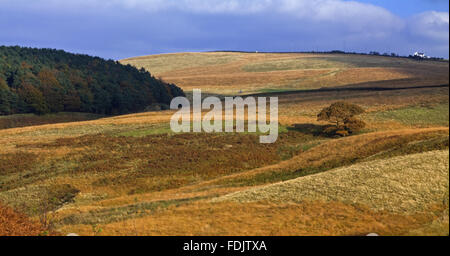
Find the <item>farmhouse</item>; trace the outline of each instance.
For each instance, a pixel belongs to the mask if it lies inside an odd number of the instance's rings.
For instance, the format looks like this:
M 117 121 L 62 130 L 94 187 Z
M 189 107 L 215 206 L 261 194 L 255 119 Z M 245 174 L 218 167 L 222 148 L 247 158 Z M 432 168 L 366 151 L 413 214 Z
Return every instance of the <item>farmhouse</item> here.
M 414 57 L 424 58 L 428 58 L 427 57 L 425 53 L 418 52 L 415 52 L 414 55 Z

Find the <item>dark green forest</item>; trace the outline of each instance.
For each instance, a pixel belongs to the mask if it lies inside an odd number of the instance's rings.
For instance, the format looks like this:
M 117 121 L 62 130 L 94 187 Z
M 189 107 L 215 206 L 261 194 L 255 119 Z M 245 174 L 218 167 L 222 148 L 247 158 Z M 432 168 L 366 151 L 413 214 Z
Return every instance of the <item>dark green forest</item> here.
M 157 104 L 164 105 L 170 104 L 172 98 L 178 96 L 184 96 L 184 92 L 178 87 L 173 84 L 169 84 L 155 78 L 147 71 L 143 69 L 139 70 L 129 65 L 123 65 L 116 61 L 80 54 L 72 54 L 61 50 L 28 48 L 15 46 L 11 47 L 0 46 L 0 115 L 5 115 L 23 113 L 29 113 L 42 114 L 60 112 L 85 112 L 110 115 L 121 114 L 143 111 L 149 106 Z

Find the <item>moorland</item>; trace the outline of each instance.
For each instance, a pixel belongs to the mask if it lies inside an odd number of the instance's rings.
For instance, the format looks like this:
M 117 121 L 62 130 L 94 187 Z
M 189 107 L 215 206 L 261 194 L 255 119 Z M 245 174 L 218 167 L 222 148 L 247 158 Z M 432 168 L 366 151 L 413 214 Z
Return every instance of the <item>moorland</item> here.
M 72 120 L 54 114 L 38 116 L 31 114 L 0 116 L 0 162 L 0 235 L 16 234 L 83 235 L 364 235 L 370 233 L 385 235 L 449 235 L 449 61 L 418 60 L 407 58 L 351 54 L 210 52 L 155 55 L 125 59 L 120 62 L 142 68 L 165 83 L 178 85 L 188 96 L 193 89 L 198 88 L 207 95 L 235 95 L 278 96 L 280 132 L 277 143 L 260 145 L 258 133 L 173 133 L 168 125 L 174 110 L 151 111 L 111 116 L 100 115 Z M 320 133 L 326 122 L 317 120 L 317 113 L 338 100 L 360 105 L 366 112 L 359 117 L 367 124 L 358 134 L 342 137 L 330 137 Z M 22 120 L 33 120 L 24 126 Z

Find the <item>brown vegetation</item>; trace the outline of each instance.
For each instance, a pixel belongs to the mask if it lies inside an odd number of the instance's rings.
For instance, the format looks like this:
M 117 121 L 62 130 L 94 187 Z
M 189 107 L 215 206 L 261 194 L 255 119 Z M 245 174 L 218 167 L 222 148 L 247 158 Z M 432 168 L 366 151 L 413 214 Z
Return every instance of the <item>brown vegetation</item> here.
M 46 234 L 43 227 L 38 223 L 31 220 L 26 216 L 0 204 L 0 236 L 35 236 L 42 235 Z
M 43 115 L 39 116 L 34 114 L 21 114 L 5 116 L 0 116 L 0 129 L 7 129 L 19 127 L 34 126 L 39 125 L 59 123 L 84 121 L 97 119 L 103 117 L 102 115 L 91 114 L 87 113 L 60 113 L 56 114 L 51 114 Z
M 410 231 L 424 228 L 420 235 L 430 234 L 426 226 L 436 219 L 436 215 L 442 214 L 443 209 L 435 206 L 429 213 L 408 215 L 396 214 L 385 212 L 375 212 L 364 206 L 356 204 L 352 205 L 335 202 L 308 201 L 300 204 L 246 203 L 223 202 L 219 203 L 198 203 L 177 207 L 173 207 L 163 211 L 159 211 L 149 216 L 101 225 L 103 231 L 100 235 L 161 235 L 165 236 L 174 235 L 206 235 L 233 236 L 237 235 L 266 236 L 270 235 L 281 236 L 319 236 L 323 235 L 340 236 L 363 236 L 369 233 L 375 232 L 381 235 L 408 235 Z M 94 235 L 91 225 L 79 224 L 63 228 L 65 232 L 75 232 L 85 235 Z M 446 235 L 445 231 L 439 235 Z

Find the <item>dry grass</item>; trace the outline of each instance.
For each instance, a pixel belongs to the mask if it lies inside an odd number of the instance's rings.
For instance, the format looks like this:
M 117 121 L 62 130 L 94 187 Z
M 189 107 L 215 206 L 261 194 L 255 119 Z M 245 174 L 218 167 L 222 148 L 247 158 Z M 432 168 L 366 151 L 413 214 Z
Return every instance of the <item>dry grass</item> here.
M 249 185 L 268 183 L 309 174 L 296 172 L 304 166 L 325 167 L 322 171 L 359 160 L 412 143 L 448 137 L 448 128 L 416 129 L 374 133 L 336 140 L 315 137 L 306 131 L 296 130 L 281 134 L 277 144 L 263 146 L 257 143 L 257 136 L 246 134 L 215 134 L 147 135 L 132 137 L 116 136 L 125 132 L 130 133 L 160 128 L 160 122 L 172 112 L 144 113 L 83 122 L 39 126 L 4 130 L 1 138 L 6 143 L 0 150 L 1 190 L 0 196 L 10 204 L 20 208 L 28 208 L 29 214 L 38 214 L 40 205 L 47 204 L 52 187 L 59 184 L 68 184 L 81 192 L 71 201 L 60 200 L 56 207 L 60 221 L 55 224 L 65 231 L 80 225 L 66 220 L 78 220 L 86 215 L 92 224 L 106 225 L 110 222 L 148 216 L 159 213 L 152 210 L 134 213 L 134 206 L 152 207 L 154 201 L 171 202 L 175 200 L 187 200 L 187 208 L 192 198 L 210 198 L 247 189 Z M 71 191 L 63 189 L 58 198 L 65 198 Z M 270 179 L 261 179 L 269 172 Z M 391 157 L 390 153 L 382 157 Z M 415 230 L 423 226 L 414 226 Z
M 264 184 L 291 179 L 324 171 L 362 161 L 368 158 L 382 154 L 384 158 L 418 152 L 410 144 L 424 142 L 435 139 L 448 139 L 448 128 L 429 128 L 427 129 L 413 129 L 371 133 L 334 140 L 327 141 L 305 152 L 300 153 L 289 160 L 245 172 L 219 178 L 208 182 L 209 185 L 244 186 L 251 186 Z M 432 143 L 432 147 L 418 147 L 419 152 L 431 150 L 448 148 L 448 144 L 444 145 L 436 144 Z
M 369 206 L 371 209 L 406 214 L 425 212 L 431 204 L 442 204 L 448 200 L 449 180 L 449 151 L 433 151 L 429 152 L 392 158 L 385 160 L 379 160 L 354 165 L 315 175 L 300 178 L 259 188 L 251 189 L 221 197 L 216 201 L 225 201 L 229 200 L 240 202 L 268 201 L 273 202 L 293 202 L 297 203 L 307 200 L 315 200 L 333 202 L 341 202 L 349 204 L 361 204 Z
M 96 223 L 108 226 L 110 221 L 133 218 L 144 215 L 152 215 L 156 214 L 153 210 L 148 211 L 146 207 L 140 205 L 145 204 L 153 205 L 152 201 L 159 205 L 176 200 L 187 200 L 195 198 L 208 198 L 215 197 L 236 191 L 242 191 L 250 187 L 227 187 L 227 185 L 232 185 L 235 180 L 242 182 L 243 177 L 250 182 L 258 181 L 258 174 L 265 173 L 269 171 L 275 171 L 274 180 L 265 180 L 266 183 L 281 178 L 286 172 L 288 167 L 296 171 L 296 166 L 305 167 L 297 161 L 302 158 L 297 156 L 290 160 L 274 165 L 227 176 L 212 180 L 183 186 L 179 188 L 132 195 L 118 195 L 106 197 L 97 194 L 99 198 L 92 200 L 91 198 L 101 191 L 97 186 L 94 190 L 85 191 L 83 196 L 82 193 L 75 204 L 65 206 L 58 211 L 65 224 L 62 226 L 63 230 L 76 229 L 79 223 L 88 222 L 92 225 Z M 410 130 L 395 133 L 391 132 L 363 135 L 356 139 L 356 137 L 331 141 L 336 149 L 335 153 L 339 152 L 339 148 L 343 149 L 342 155 L 351 152 L 354 154 L 362 150 L 353 148 L 352 149 L 351 145 L 358 142 L 362 145 L 366 142 L 371 143 L 369 139 L 373 140 L 379 138 L 378 144 L 383 147 L 375 146 L 378 151 L 369 150 L 370 153 L 363 153 L 366 157 L 375 154 L 380 151 L 384 154 L 382 148 L 392 149 L 392 145 L 403 140 L 405 142 L 431 138 L 442 138 L 448 137 L 448 130 L 444 129 L 425 129 L 421 131 Z M 313 159 L 319 163 L 335 162 L 344 165 L 346 164 L 345 159 L 341 159 L 336 155 L 327 156 L 326 152 L 320 149 L 329 148 L 331 144 L 325 144 L 322 146 L 317 146 L 305 152 L 305 163 Z M 141 209 L 136 213 L 126 209 Z M 115 228 L 114 230 L 120 234 L 126 231 L 120 231 Z M 139 234 L 147 234 L 139 228 Z M 388 153 L 386 157 L 390 157 L 396 154 Z M 121 185 L 128 187 L 128 182 Z M 403 137 L 399 134 L 410 134 Z M 402 154 L 409 152 L 409 149 L 405 152 L 399 152 Z M 58 183 L 67 182 L 66 180 L 62 180 Z M 84 185 L 80 184 L 76 187 L 81 187 Z M 210 207 L 215 209 L 215 204 Z M 196 213 L 192 212 L 192 218 Z M 89 216 L 85 218 L 81 218 L 81 216 Z M 172 227 L 166 227 L 173 231 Z M 415 229 L 420 227 L 409 227 Z M 318 153 L 323 155 L 319 157 Z M 172 215 L 172 212 L 166 214 Z M 240 206 L 245 208 L 248 206 Z M 226 222 L 230 220 L 222 220 Z M 141 224 L 147 227 L 148 225 Z
M 82 198 L 83 204 L 91 204 L 103 199 L 174 189 L 222 176 L 256 168 L 278 162 L 296 154 L 300 145 L 314 139 L 312 135 L 298 133 L 280 134 L 279 142 L 271 145 L 260 144 L 257 135 L 247 134 L 186 134 L 170 135 L 166 134 L 137 137 L 94 135 L 67 138 L 63 137 L 47 142 L 38 142 L 15 145 L 15 153 L 0 154 L 0 197 L 9 204 L 15 206 L 25 206 L 30 209 L 38 208 L 39 204 L 47 201 L 47 190 L 54 190 L 56 184 L 69 184 L 67 194 L 71 193 L 70 188 L 75 188 L 81 191 L 81 195 L 92 194 L 94 199 L 89 202 Z M 30 210 L 31 215 L 36 211 Z
M 171 207 L 165 210 L 158 211 L 149 216 L 128 220 L 99 225 L 102 229 L 101 235 L 161 235 L 165 236 L 172 235 L 215 235 L 224 236 L 228 235 L 275 236 L 312 236 L 328 235 L 353 236 L 364 235 L 374 232 L 383 235 L 408 235 L 410 230 L 419 230 L 428 226 L 437 219 L 437 215 L 443 212 L 441 208 L 435 208 L 426 214 L 403 215 L 384 212 L 376 212 L 359 205 L 351 205 L 335 202 L 310 201 L 299 204 L 241 203 L 228 202 L 216 203 L 198 203 L 177 207 Z M 85 235 L 94 235 L 91 225 L 78 224 L 62 227 L 62 233 L 75 232 Z M 419 232 L 420 235 L 446 234 L 439 225 L 440 232 Z
M 419 79 L 418 83 L 423 84 L 430 80 L 448 83 L 448 63 L 436 62 L 430 62 L 422 63 L 407 59 L 376 56 L 329 54 L 301 54 L 295 53 L 289 54 L 257 53 L 223 53 L 186 53 L 138 57 L 122 60 L 122 63 L 146 68 L 155 75 L 178 85 L 185 90 L 189 91 L 195 88 L 201 88 L 205 92 L 226 94 L 249 93 L 260 92 L 268 90 L 275 90 L 311 89 L 323 87 L 330 87 L 376 81 L 386 81 L 398 79 Z

